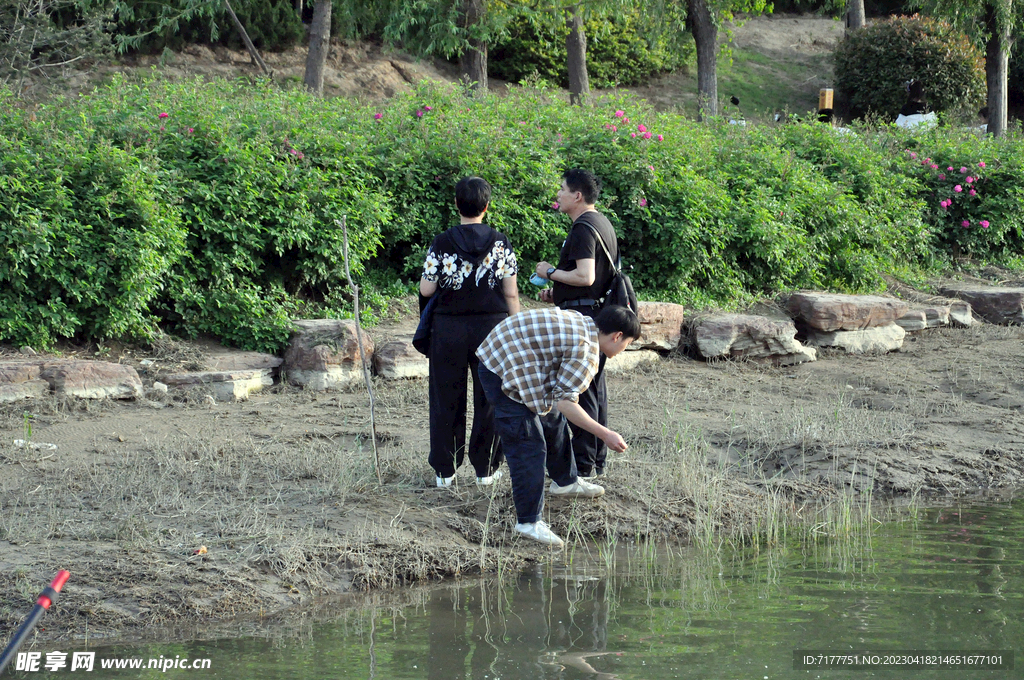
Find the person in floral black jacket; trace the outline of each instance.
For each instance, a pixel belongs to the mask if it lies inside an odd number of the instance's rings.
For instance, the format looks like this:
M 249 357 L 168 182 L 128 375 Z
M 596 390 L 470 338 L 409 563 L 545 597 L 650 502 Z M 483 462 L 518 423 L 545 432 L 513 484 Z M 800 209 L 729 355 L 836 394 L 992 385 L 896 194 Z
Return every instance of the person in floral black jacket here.
M 435 471 L 437 487 L 450 486 L 467 453 L 475 470 L 478 484 L 489 485 L 501 474 L 498 470 L 503 458 L 494 430 L 493 406 L 488 403 L 478 382 L 476 349 L 492 329 L 506 317 L 519 311 L 516 256 L 509 238 L 483 223 L 491 197 L 491 186 L 480 177 L 465 177 L 456 184 L 456 204 L 461 222 L 435 237 L 427 253 L 419 290 L 424 297 L 438 296 L 434 312 L 429 352 L 430 464 Z M 474 416 L 468 447 L 466 443 L 467 371 L 473 375 Z

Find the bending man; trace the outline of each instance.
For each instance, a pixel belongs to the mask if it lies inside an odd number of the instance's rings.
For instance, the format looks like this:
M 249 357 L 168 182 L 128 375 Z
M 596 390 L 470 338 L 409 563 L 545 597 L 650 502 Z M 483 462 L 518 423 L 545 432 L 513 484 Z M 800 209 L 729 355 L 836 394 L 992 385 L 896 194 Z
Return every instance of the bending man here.
M 626 451 L 627 445 L 620 435 L 594 420 L 578 404 L 580 393 L 586 390 L 597 373 L 601 357 L 614 357 L 640 336 L 640 324 L 636 316 L 625 307 L 609 306 L 592 318 L 570 311 L 548 308 L 530 310 L 505 319 L 492 330 L 477 351 L 480 381 L 488 401 L 494 408 L 496 434 L 501 438 L 510 473 L 517 520 L 516 531 L 542 543 L 560 547 L 563 543 L 540 518 L 543 505 L 545 465 L 552 480 L 549 493 L 556 496 L 573 497 L 596 497 L 605 493 L 602 487 L 578 478 L 568 421 L 597 437 L 617 452 Z

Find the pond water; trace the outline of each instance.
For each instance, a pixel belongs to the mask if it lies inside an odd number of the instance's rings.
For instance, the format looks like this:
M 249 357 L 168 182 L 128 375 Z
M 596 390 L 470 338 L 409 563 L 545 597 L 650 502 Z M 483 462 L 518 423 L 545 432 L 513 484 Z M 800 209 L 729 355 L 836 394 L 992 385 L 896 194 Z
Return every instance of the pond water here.
M 1024 502 L 920 510 L 833 538 L 803 532 L 770 549 L 726 549 L 716 555 L 643 549 L 575 552 L 567 564 L 540 565 L 523 573 L 403 592 L 404 601 L 343 611 L 300 629 L 263 637 L 122 647 L 97 647 L 93 677 L 316 679 L 337 678 L 513 680 L 547 678 L 645 679 L 696 678 L 1014 678 L 1024 677 L 1024 658 L 1015 659 L 1019 670 L 1006 670 L 1024 640 Z M 945 652 L 948 668 L 875 667 L 867 670 L 797 669 L 793 663 L 796 649 L 846 656 L 857 650 L 875 650 L 884 663 L 886 652 Z M 210 659 L 210 668 L 199 670 L 102 670 L 102 661 L 124 657 Z M 967 664 L 971 659 L 951 654 L 1001 654 L 1003 670 L 982 670 Z M 76 675 L 67 671 L 16 673 L 14 677 Z

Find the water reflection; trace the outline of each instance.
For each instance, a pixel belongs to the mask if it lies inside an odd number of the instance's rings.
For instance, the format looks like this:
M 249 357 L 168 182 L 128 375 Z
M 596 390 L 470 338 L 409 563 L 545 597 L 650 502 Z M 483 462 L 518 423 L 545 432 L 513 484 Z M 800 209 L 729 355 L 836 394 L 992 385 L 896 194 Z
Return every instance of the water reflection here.
M 592 664 L 593 659 L 614 653 L 607 650 L 608 625 L 610 606 L 608 580 L 594 577 L 574 577 L 548 578 L 540 565 L 522 573 L 510 584 L 487 579 L 470 587 L 435 591 L 425 607 L 429 620 L 428 679 L 433 680 L 452 680 L 456 678 L 531 678 L 562 677 L 561 672 L 572 669 L 589 677 L 605 680 L 617 679 L 615 674 L 597 671 Z

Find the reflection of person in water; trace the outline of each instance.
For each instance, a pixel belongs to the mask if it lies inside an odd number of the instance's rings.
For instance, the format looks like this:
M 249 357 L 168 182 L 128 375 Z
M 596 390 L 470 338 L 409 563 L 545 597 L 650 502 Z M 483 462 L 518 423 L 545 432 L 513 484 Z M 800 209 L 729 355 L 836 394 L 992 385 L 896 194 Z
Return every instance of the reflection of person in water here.
M 563 669 L 570 668 L 602 680 L 614 680 L 616 676 L 596 670 L 593 664 L 598 657 L 613 653 L 606 650 L 609 597 L 606 580 L 545 579 L 539 568 L 520 575 L 513 587 L 505 588 L 493 580 L 483 581 L 473 587 L 436 591 L 428 606 L 430 615 L 429 638 L 429 678 L 435 680 L 466 677 L 466 661 L 469 654 L 470 677 L 530 678 L 561 677 Z M 471 633 L 465 630 L 471 620 Z

